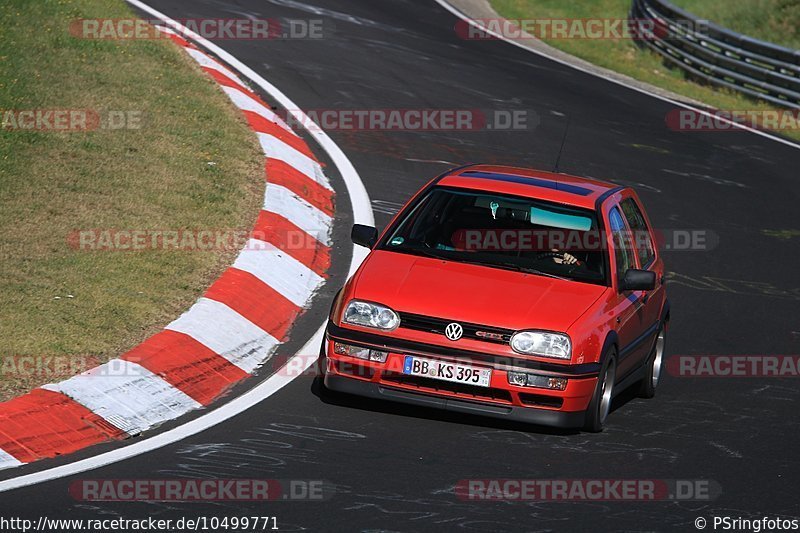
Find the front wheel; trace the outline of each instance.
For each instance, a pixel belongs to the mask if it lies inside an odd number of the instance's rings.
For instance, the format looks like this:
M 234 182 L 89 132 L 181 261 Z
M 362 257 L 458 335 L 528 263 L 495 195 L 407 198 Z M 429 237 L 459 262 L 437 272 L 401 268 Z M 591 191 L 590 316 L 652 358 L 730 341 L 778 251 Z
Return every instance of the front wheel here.
M 585 416 L 584 430 L 590 432 L 601 432 L 611 409 L 611 404 L 613 397 L 613 391 L 616 375 L 616 351 L 612 348 L 605 358 L 593 396 L 586 411 Z
M 667 329 L 665 323 L 660 329 L 657 335 L 653 349 L 647 361 L 645 375 L 640 383 L 639 394 L 640 397 L 649 399 L 655 396 L 656 389 L 660 381 L 663 365 L 666 342 L 666 337 Z
M 317 371 L 317 376 L 324 379 L 326 373 L 327 365 L 327 339 L 323 338 L 318 359 L 315 364 Z
M 318 359 L 314 365 L 316 369 L 316 374 L 313 381 L 312 390 L 324 401 L 335 393 L 325 386 L 325 379 L 327 367 L 327 357 L 326 353 L 327 349 L 327 341 L 323 339 Z

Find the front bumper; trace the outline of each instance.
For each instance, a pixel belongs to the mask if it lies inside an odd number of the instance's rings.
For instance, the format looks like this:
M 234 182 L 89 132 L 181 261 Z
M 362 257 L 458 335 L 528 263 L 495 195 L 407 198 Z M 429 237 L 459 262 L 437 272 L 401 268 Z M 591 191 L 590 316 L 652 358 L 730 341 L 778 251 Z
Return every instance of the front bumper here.
M 327 388 L 335 391 L 373 398 L 420 406 L 437 408 L 460 413 L 484 416 L 512 421 L 566 428 L 574 428 L 581 427 L 584 423 L 584 412 L 569 412 L 512 406 L 502 406 L 437 396 L 384 386 L 378 383 L 359 380 L 340 375 L 334 375 L 327 373 L 324 382 Z
M 421 406 L 433 407 L 456 412 L 558 427 L 581 427 L 584 422 L 584 413 L 595 389 L 599 370 L 595 365 L 572 365 L 544 364 L 518 358 L 509 358 L 459 351 L 448 348 L 416 343 L 339 327 L 329 322 L 325 345 L 325 384 L 330 390 Z M 406 354 L 493 369 L 489 388 L 468 386 L 402 374 L 403 360 Z M 568 378 L 567 388 L 563 391 L 515 386 L 508 383 L 508 370 L 540 373 L 554 377 Z M 385 363 L 367 361 L 333 353 L 333 341 L 390 352 Z

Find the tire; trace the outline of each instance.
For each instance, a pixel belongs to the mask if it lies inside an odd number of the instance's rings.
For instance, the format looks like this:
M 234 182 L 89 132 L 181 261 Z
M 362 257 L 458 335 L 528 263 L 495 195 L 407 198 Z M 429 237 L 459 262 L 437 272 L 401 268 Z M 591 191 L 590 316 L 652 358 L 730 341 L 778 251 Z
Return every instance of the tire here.
M 605 357 L 594 393 L 585 414 L 584 431 L 597 433 L 602 431 L 610 410 L 613 393 L 614 383 L 616 376 L 616 349 L 612 347 Z
M 327 364 L 326 349 L 326 340 L 323 340 L 318 359 L 315 364 L 316 370 L 316 374 L 312 385 L 312 389 L 323 401 L 335 394 L 335 393 L 326 387 L 325 380 Z
M 649 399 L 654 397 L 663 372 L 667 330 L 666 323 L 659 330 L 651 353 L 646 363 L 645 375 L 640 383 L 638 395 L 643 398 Z
M 327 339 L 323 338 L 317 362 L 315 363 L 317 368 L 317 375 L 324 380 L 325 374 L 326 374 L 327 364 L 326 347 L 327 349 Z

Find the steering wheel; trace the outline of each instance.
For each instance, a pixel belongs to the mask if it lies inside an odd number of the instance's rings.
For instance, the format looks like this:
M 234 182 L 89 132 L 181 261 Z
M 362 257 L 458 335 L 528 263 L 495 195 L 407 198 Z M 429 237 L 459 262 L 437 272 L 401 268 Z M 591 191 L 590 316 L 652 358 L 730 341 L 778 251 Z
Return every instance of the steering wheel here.
M 555 257 L 563 258 L 565 253 L 561 252 L 545 251 L 547 252 L 542 252 L 538 254 L 537 253 L 536 259 L 537 261 L 546 259 L 551 258 L 557 258 Z
M 550 258 L 564 258 L 564 252 L 557 252 L 550 251 L 539 253 L 536 257 L 536 261 L 544 260 Z M 566 264 L 562 263 L 563 266 L 568 267 L 567 273 L 570 274 L 576 269 L 583 265 L 580 260 L 573 264 Z

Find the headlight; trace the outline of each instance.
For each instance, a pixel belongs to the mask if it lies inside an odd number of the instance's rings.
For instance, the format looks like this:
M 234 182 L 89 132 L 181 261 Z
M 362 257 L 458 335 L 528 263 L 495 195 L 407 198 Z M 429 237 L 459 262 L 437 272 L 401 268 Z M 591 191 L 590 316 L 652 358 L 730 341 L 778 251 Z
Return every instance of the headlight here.
M 344 313 L 343 320 L 346 323 L 384 330 L 395 330 L 399 325 L 400 320 L 397 314 L 389 308 L 379 304 L 353 300 L 347 306 Z
M 512 349 L 520 353 L 562 359 L 571 359 L 571 341 L 567 335 L 555 333 L 535 331 L 523 331 L 513 335 L 510 342 Z

